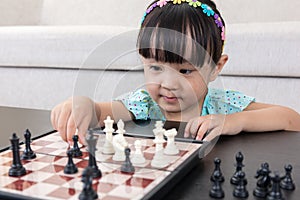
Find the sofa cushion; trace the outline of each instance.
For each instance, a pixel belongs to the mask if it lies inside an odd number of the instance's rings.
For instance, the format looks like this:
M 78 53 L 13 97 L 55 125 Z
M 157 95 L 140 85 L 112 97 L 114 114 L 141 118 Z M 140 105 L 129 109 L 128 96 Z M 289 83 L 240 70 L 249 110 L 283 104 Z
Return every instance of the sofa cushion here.
M 279 23 L 268 23 L 236 24 L 230 24 L 227 28 L 227 38 L 225 48 L 225 53 L 229 54 L 229 59 L 228 63 L 224 69 L 223 74 L 238 75 L 263 76 L 283 76 L 300 77 L 300 22 L 283 22 Z
M 53 68 L 76 68 L 99 69 L 122 70 L 138 70 L 142 69 L 141 63 L 135 49 L 136 37 L 139 29 L 134 28 L 115 26 L 19 26 L 15 27 L 0 27 L 0 66 L 42 67 Z M 221 74 L 226 75 L 267 76 L 300 77 L 300 22 L 283 22 L 280 23 L 231 24 L 227 26 L 227 38 L 225 47 L 225 51 L 229 56 L 229 61 Z
M 116 51 L 125 45 L 119 44 L 120 40 L 126 43 L 126 49 L 135 50 L 136 35 L 130 36 L 137 33 L 137 29 L 117 26 L 16 26 L 14 27 L 0 27 L 0 66 L 31 67 L 62 68 L 79 68 L 83 67 L 93 69 L 106 69 L 109 62 L 103 61 L 110 56 L 116 55 Z M 129 56 L 122 56 L 120 60 L 114 58 L 116 60 L 110 67 L 123 70 L 129 69 L 139 63 L 138 57 L 134 52 L 130 51 Z M 95 53 L 100 53 L 101 59 L 99 56 L 93 61 L 94 50 L 99 50 Z

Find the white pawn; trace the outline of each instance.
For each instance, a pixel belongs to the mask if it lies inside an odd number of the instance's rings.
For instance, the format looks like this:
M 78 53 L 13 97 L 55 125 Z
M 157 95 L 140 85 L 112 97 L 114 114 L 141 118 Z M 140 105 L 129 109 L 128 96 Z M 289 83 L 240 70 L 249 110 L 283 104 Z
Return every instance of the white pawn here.
M 143 155 L 141 148 L 142 148 L 142 145 L 140 140 L 136 140 L 134 144 L 135 148 L 135 152 L 131 160 L 132 163 L 135 164 L 143 164 L 147 161 L 146 160 Z
M 114 121 L 112 120 L 110 116 L 107 116 L 106 120 L 104 120 L 105 127 L 104 131 L 106 134 L 105 142 L 103 148 L 102 153 L 107 154 L 114 154 L 114 149 L 112 144 L 112 140 L 113 132 L 114 132 L 113 125 Z
M 167 144 L 164 150 L 164 153 L 168 155 L 176 155 L 180 152 L 179 151 L 176 145 L 175 144 L 175 137 L 177 134 L 177 132 L 175 128 L 173 128 L 164 132 L 166 133 L 164 134 L 167 138 Z
M 112 140 L 113 146 L 115 153 L 112 158 L 115 161 L 125 161 L 126 158 L 124 149 L 128 146 L 128 144 L 123 134 L 125 133 L 124 126 L 124 122 L 120 119 L 117 124 L 118 130 L 116 131 L 118 134 L 114 136 L 113 137 L 113 142 Z

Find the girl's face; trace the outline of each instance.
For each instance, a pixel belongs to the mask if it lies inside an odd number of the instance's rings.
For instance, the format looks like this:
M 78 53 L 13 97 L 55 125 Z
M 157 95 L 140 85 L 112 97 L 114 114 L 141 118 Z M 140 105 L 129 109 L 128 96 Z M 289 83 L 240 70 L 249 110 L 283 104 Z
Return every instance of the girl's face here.
M 153 59 L 148 59 L 142 58 L 144 65 L 144 70 L 147 90 L 152 98 L 160 107 L 166 118 L 170 120 L 179 120 L 186 121 L 188 118 L 198 116 L 201 114 L 202 107 L 205 96 L 207 92 L 207 85 L 210 79 L 211 70 L 211 66 L 204 66 L 200 69 L 195 67 L 188 63 L 179 64 L 171 63 L 165 63 L 157 62 Z

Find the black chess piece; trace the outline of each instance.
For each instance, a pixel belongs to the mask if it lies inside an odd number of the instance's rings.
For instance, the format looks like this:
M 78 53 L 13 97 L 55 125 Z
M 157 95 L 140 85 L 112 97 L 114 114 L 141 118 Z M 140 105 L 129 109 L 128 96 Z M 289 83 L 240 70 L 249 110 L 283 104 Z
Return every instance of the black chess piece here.
M 98 194 L 97 193 L 92 187 L 93 178 L 92 173 L 93 175 L 93 169 L 89 167 L 88 167 L 83 170 L 81 181 L 83 182 L 83 189 L 79 196 L 79 200 L 93 200 L 98 198 Z
M 236 155 L 236 165 L 235 163 L 236 170 L 232 177 L 231 176 L 230 183 L 236 185 L 239 183 L 238 174 L 241 170 L 242 172 L 242 169 L 244 166 L 243 162 L 244 158 L 243 154 L 240 152 L 239 151 Z
M 100 170 L 97 165 L 95 157 L 96 146 L 97 138 L 95 137 L 94 136 L 91 130 L 90 129 L 87 135 L 86 141 L 88 146 L 89 156 L 89 160 L 88 165 L 92 170 L 93 171 L 92 176 L 94 178 L 98 178 L 102 177 L 102 174 Z
M 285 174 L 286 172 L 284 179 L 280 182 L 280 186 L 282 189 L 289 190 L 295 190 L 295 185 L 292 179 L 291 172 L 292 174 L 292 169 L 293 169 L 292 165 L 288 164 L 289 165 L 285 165 Z
M 284 200 L 284 198 L 281 191 L 280 184 L 281 180 L 285 177 L 280 177 L 279 173 L 275 171 L 274 176 L 271 176 L 272 184 L 272 188 L 270 192 L 269 192 L 267 196 L 267 200 Z
M 253 195 L 260 198 L 265 198 L 268 194 L 269 190 L 271 186 L 271 179 L 269 174 L 272 172 L 269 169 L 269 164 L 265 162 L 261 164 L 261 168 L 257 170 L 257 172 L 255 176 L 258 180 L 256 184 L 256 187 L 253 192 Z
M 74 155 L 74 157 L 80 157 L 82 156 L 82 152 L 79 147 L 78 144 L 78 135 L 73 135 L 72 140 L 73 138 L 73 148 L 72 148 Z
M 213 179 L 212 183 L 213 181 L 212 189 L 210 190 L 209 195 L 214 198 L 218 198 L 219 199 L 224 198 L 225 195 L 223 190 L 221 186 L 221 176 L 222 178 L 220 171 L 214 171 L 213 175 Z
M 13 155 L 13 159 L 11 167 L 9 170 L 9 176 L 18 177 L 26 174 L 26 170 L 22 164 L 20 159 L 20 155 L 19 148 L 20 150 L 19 143 L 19 139 L 15 132 L 14 134 L 13 132 L 11 139 L 10 137 L 12 153 Z
M 73 150 L 71 149 L 67 151 L 68 161 L 68 162 L 64 169 L 64 173 L 67 174 L 74 174 L 78 172 L 78 169 L 76 165 L 74 164 L 73 159 Z
M 31 134 L 29 130 L 27 128 L 25 132 L 24 131 L 25 144 L 25 148 L 22 155 L 21 154 L 21 159 L 24 160 L 28 160 L 36 158 L 36 155 L 33 150 L 32 150 L 30 145 L 31 141 Z
M 238 174 L 238 178 L 239 180 L 238 185 L 236 185 L 234 190 L 233 193 L 234 196 L 240 198 L 246 198 L 250 195 L 249 194 L 246 188 L 246 184 L 245 184 L 246 182 L 244 181 L 245 177 L 245 172 L 241 171 L 239 171 Z
M 214 173 L 215 171 L 219 171 L 220 175 L 220 182 L 224 182 L 224 180 L 225 180 L 220 167 L 221 163 L 221 159 L 217 158 L 215 158 L 214 161 L 215 167 L 214 171 L 211 176 L 211 181 L 214 181 Z
M 135 169 L 130 160 L 130 152 L 131 152 L 130 148 L 126 147 L 124 151 L 125 151 L 125 155 L 126 157 L 124 162 L 121 167 L 121 172 L 128 173 L 134 173 L 135 171 Z

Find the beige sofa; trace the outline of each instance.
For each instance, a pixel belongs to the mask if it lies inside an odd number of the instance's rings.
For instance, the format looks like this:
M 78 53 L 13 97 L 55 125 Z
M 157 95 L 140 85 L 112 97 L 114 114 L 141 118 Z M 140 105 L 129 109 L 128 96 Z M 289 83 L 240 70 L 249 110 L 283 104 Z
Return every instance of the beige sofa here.
M 0 84 L 0 106 L 27 107 L 27 108 L 50 109 L 59 102 L 73 95 L 87 95 L 96 100 L 109 100 L 127 91 L 143 86 L 143 74 L 138 56 L 134 50 L 139 21 L 149 1 L 131 0 L 123 2 L 105 1 L 66 0 L 62 1 L 54 0 L 29 0 L 23 3 L 16 0 L 0 1 L 3 10 L 0 14 Z M 227 39 L 225 49 L 230 58 L 228 63 L 222 74 L 212 86 L 236 89 L 256 97 L 257 101 L 285 105 L 293 108 L 300 112 L 300 15 L 296 9 L 300 5 L 298 1 L 275 2 L 270 0 L 263 1 L 243 1 L 223 0 L 217 2 L 227 22 Z

